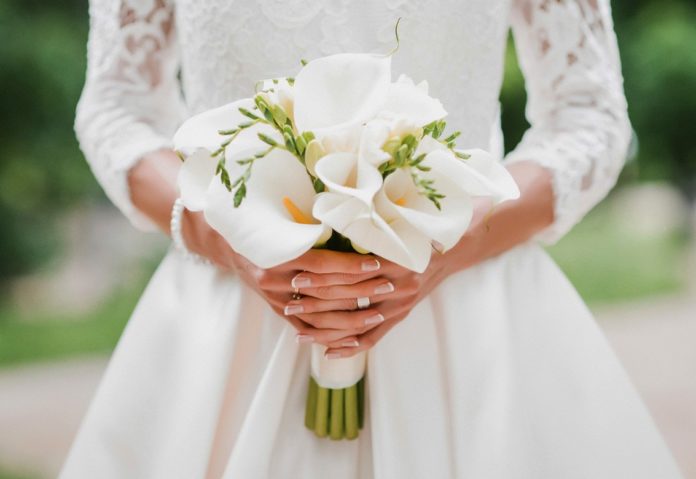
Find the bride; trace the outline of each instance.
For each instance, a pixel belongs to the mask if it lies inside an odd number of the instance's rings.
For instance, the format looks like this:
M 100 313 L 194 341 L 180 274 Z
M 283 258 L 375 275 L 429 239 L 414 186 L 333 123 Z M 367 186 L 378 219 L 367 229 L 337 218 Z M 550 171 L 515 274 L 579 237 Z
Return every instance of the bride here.
M 681 477 L 650 417 L 577 293 L 539 245 L 556 242 L 611 189 L 623 164 L 631 134 L 608 0 L 207 0 L 92 0 L 87 82 L 78 107 L 76 129 L 86 157 L 107 194 L 136 227 L 183 235 L 183 248 L 172 248 L 154 275 L 128 323 L 60 475 L 63 479 L 122 478 L 380 478 L 498 478 L 669 479 Z M 521 198 L 492 210 L 480 199 L 470 229 L 450 252 L 434 254 L 429 269 L 419 275 L 375 256 L 314 250 L 289 263 L 264 271 L 238 254 L 198 214 L 175 207 L 178 160 L 171 148 L 172 133 L 186 117 L 249 95 L 258 79 L 292 75 L 302 60 L 339 52 L 387 52 L 393 45 L 393 25 L 400 16 L 402 41 L 393 69 L 430 82 L 430 92 L 447 106 L 449 126 L 462 131 L 460 146 L 486 148 L 502 160 L 521 188 Z M 328 357 L 347 357 L 368 349 L 365 426 L 356 441 L 321 440 L 302 426 L 311 342 L 328 345 Z M 513 31 L 529 98 L 527 113 L 531 126 L 519 146 L 503 159 L 498 100 L 508 28 Z M 297 288 L 304 297 L 292 299 Z

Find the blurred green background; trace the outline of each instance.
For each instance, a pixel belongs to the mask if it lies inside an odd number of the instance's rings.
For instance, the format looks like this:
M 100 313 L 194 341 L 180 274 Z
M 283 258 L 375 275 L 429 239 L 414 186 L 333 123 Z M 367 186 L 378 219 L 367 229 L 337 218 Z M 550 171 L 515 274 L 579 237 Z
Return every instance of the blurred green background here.
M 91 352 L 108 352 L 113 348 L 131 310 L 164 249 L 164 242 L 148 241 L 145 255 L 129 255 L 128 249 L 141 245 L 138 234 L 120 246 L 127 271 L 109 270 L 103 265 L 93 266 L 103 251 L 108 250 L 112 223 L 126 231 L 129 227 L 119 217 L 100 224 L 105 211 L 114 215 L 82 157 L 72 130 L 74 110 L 84 80 L 87 27 L 87 0 L 40 1 L 36 0 L 0 0 L 0 182 L 0 367 Z M 615 191 L 563 240 L 549 250 L 590 305 L 615 303 L 685 290 L 689 281 L 686 260 L 693 243 L 696 179 L 696 2 L 689 0 L 617 0 L 612 2 L 632 122 L 637 134 L 639 149 L 626 165 Z M 511 43 L 508 50 L 505 82 L 501 96 L 507 149 L 515 145 L 528 125 L 524 119 L 525 90 Z M 107 286 L 94 292 L 87 306 L 70 302 L 69 279 L 87 270 L 93 282 L 103 278 Z M 98 231 L 89 242 L 78 240 L 87 227 Z M 78 263 L 87 247 L 92 262 Z

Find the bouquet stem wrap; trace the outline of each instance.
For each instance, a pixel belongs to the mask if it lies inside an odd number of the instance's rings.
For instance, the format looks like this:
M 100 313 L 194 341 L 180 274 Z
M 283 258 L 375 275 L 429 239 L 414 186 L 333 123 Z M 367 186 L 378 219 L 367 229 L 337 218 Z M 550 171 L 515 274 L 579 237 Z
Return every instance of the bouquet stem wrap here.
M 358 438 L 359 430 L 363 427 L 364 419 L 364 389 L 366 358 L 366 353 L 362 352 L 350 358 L 328 359 L 324 357 L 325 346 L 313 344 L 311 355 L 311 374 L 309 379 L 305 417 L 305 426 L 312 431 L 319 437 L 329 437 L 334 440 Z

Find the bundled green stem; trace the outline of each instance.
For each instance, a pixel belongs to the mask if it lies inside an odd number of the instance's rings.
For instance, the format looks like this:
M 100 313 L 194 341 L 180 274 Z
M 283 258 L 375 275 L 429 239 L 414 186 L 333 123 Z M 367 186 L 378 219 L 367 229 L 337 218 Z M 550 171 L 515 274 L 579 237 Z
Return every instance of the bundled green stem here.
M 364 425 L 364 377 L 357 383 L 347 388 L 337 389 L 324 388 L 318 385 L 314 378 L 310 376 L 309 381 L 305 417 L 305 426 L 312 431 L 319 437 L 329 437 L 334 440 L 349 439 L 354 439 L 358 437 L 359 431 Z

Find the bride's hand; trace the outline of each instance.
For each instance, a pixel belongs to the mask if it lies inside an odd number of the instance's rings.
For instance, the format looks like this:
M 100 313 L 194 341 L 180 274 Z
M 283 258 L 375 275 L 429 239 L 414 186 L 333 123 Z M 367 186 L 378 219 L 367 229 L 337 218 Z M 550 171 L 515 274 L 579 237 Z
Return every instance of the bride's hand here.
M 436 286 L 447 276 L 446 260 L 443 256 L 435 252 L 425 273 L 419 274 L 381 258 L 381 266 L 379 276 L 353 285 L 333 286 L 325 284 L 324 276 L 305 272 L 297 274 L 293 282 L 304 284 L 311 280 L 312 286 L 300 290 L 306 296 L 299 300 L 292 300 L 285 306 L 285 314 L 295 315 L 304 322 L 313 326 L 315 331 L 297 337 L 302 342 L 318 342 L 328 346 L 326 353 L 330 357 L 348 357 L 372 347 L 393 327 L 407 316 L 414 307 Z M 327 341 L 316 333 L 323 331 L 337 329 L 346 331 L 346 335 L 335 341 Z M 360 296 L 369 298 L 370 306 L 364 309 L 357 310 L 357 300 Z
M 330 286 L 323 283 L 323 275 L 300 273 L 295 279 L 296 283 L 308 278 L 313 287 L 300 290 L 306 297 L 298 301 L 290 301 L 285 309 L 287 314 L 295 314 L 304 322 L 312 325 L 319 331 L 326 329 L 345 329 L 347 333 L 355 333 L 343 337 L 336 341 L 324 341 L 323 337 L 300 337 L 305 342 L 315 341 L 329 346 L 325 354 L 335 357 L 348 357 L 372 347 L 392 328 L 407 316 L 414 307 L 451 273 L 467 268 L 490 256 L 490 252 L 483 246 L 489 244 L 491 239 L 485 219 L 490 210 L 488 201 L 476 201 L 474 216 L 468 230 L 456 246 L 444 254 L 434 252 L 427 269 L 421 275 L 382 258 L 379 277 L 349 286 Z M 368 297 L 371 303 L 369 308 L 356 311 L 357 297 Z
M 221 269 L 227 271 L 235 271 L 245 283 L 257 292 L 277 314 L 289 321 L 297 330 L 299 340 L 310 337 L 322 343 L 335 343 L 346 337 L 352 337 L 366 330 L 365 328 L 326 328 L 318 329 L 294 316 L 286 306 L 296 288 L 303 288 L 308 285 L 306 281 L 311 278 L 321 278 L 321 287 L 314 289 L 318 291 L 335 287 L 337 292 L 342 288 L 360 283 L 367 287 L 376 287 L 387 282 L 375 278 L 380 272 L 380 262 L 373 256 L 314 249 L 309 251 L 297 259 L 273 268 L 264 269 L 257 266 L 233 250 L 220 234 L 207 224 L 202 214 L 184 210 L 182 226 L 182 233 L 187 249 L 210 260 Z M 340 320 L 341 315 L 346 313 L 334 312 L 334 317 Z M 304 284 L 299 278 L 305 277 Z M 350 304 L 355 305 L 354 297 Z

